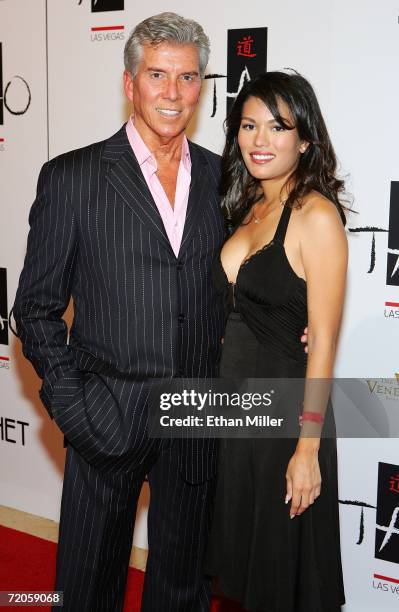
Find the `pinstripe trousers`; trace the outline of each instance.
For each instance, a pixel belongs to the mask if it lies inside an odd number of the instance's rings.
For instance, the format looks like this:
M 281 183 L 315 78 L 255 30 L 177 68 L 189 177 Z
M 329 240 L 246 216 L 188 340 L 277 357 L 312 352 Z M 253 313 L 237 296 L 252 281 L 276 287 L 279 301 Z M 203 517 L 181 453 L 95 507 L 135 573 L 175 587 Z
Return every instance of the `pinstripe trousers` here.
M 141 612 L 204 612 L 210 609 L 210 582 L 203 574 L 204 549 L 209 531 L 214 492 L 214 479 L 198 484 L 187 483 L 181 476 L 178 463 L 179 449 L 173 440 L 151 440 L 148 446 L 140 475 L 129 473 L 104 473 L 91 466 L 72 447 L 68 445 L 62 501 L 57 563 L 56 590 L 64 591 L 64 612 L 118 612 L 123 610 L 124 597 L 137 503 L 142 484 L 147 472 L 150 488 L 150 504 L 148 518 L 148 537 L 149 549 Z

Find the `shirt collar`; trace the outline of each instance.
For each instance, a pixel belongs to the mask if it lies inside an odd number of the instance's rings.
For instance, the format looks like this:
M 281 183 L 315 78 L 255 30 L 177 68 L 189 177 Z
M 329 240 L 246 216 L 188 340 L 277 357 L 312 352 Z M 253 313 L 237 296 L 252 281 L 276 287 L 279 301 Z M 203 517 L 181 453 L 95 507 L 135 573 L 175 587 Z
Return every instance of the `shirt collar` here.
M 133 116 L 131 116 L 126 125 L 126 130 L 129 142 L 140 166 L 145 165 L 143 164 L 148 163 L 155 169 L 152 171 L 156 172 L 157 168 L 156 160 L 152 153 L 148 148 L 135 126 L 134 127 Z M 182 146 L 182 162 L 185 169 L 190 173 L 191 167 L 191 159 L 188 141 L 186 136 L 184 135 Z

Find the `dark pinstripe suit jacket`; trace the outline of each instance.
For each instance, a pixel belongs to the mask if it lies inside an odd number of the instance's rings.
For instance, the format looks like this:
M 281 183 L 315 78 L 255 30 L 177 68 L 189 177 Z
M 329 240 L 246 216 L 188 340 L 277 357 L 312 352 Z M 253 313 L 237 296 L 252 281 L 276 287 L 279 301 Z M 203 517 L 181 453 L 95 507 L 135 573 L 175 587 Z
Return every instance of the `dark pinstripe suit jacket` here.
M 176 258 L 166 235 L 161 219 L 123 128 L 108 140 L 60 156 L 44 165 L 39 177 L 37 195 L 31 210 L 27 252 L 13 310 L 25 356 L 31 361 L 43 382 L 40 394 L 43 402 L 70 442 L 92 463 L 105 469 L 132 469 L 139 467 L 146 442 L 146 398 L 151 379 L 177 376 L 204 377 L 215 375 L 224 321 L 221 305 L 213 288 L 210 275 L 211 263 L 223 240 L 224 228 L 218 202 L 219 156 L 190 142 L 192 173 L 186 221 L 180 252 Z M 181 466 L 183 474 L 192 483 L 211 477 L 215 468 L 215 445 L 213 441 L 195 440 L 182 443 Z M 74 318 L 68 344 L 66 326 L 61 318 L 72 294 L 74 302 Z

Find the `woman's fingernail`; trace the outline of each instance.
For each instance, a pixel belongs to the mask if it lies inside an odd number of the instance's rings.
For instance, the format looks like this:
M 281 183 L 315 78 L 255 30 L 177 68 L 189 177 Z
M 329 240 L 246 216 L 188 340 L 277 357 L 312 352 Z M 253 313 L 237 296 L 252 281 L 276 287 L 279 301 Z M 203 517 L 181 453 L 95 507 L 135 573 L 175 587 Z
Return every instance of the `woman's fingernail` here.
M 292 519 L 295 518 L 295 513 L 294 515 L 290 515 L 291 520 Z

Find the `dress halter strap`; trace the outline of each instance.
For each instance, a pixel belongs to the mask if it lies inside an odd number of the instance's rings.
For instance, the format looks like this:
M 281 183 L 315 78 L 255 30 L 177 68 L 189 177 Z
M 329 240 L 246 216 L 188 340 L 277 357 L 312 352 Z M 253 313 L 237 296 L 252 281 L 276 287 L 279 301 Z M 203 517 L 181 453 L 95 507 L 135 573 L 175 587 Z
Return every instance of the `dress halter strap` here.
M 278 242 L 284 244 L 285 237 L 288 225 L 292 210 L 293 209 L 289 206 L 284 205 L 276 230 L 273 241 Z

